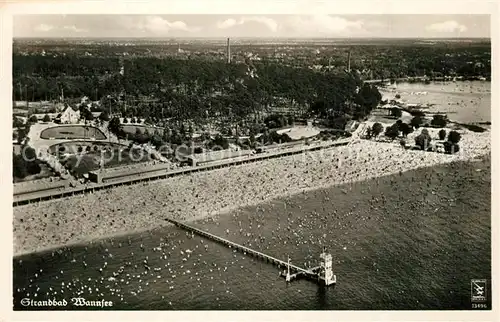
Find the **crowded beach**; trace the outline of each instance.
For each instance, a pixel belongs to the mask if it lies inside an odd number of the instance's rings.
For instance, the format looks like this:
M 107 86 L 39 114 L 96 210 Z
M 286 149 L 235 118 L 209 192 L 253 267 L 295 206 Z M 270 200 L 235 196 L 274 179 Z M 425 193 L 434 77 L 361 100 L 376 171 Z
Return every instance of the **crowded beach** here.
M 373 140 L 362 140 L 354 138 L 349 145 L 219 169 L 130 186 L 125 186 L 78 196 L 15 207 L 13 220 L 14 254 L 19 255 L 72 244 L 82 243 L 107 237 L 149 230 L 166 224 L 165 217 L 188 221 L 221 215 L 241 207 L 263 203 L 277 198 L 335 185 L 346 185 L 350 183 L 407 171 L 412 169 L 463 160 L 473 160 L 490 153 L 490 132 L 477 133 L 462 129 L 461 151 L 453 155 L 404 149 L 397 143 L 392 144 Z M 437 134 L 431 131 L 432 137 Z

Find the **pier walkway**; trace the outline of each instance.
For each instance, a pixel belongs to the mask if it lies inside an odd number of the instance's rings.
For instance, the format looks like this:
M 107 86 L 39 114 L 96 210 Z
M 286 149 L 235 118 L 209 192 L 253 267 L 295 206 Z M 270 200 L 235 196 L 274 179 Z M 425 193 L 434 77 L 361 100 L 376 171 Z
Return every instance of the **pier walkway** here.
M 333 282 L 329 281 L 325 281 L 325 279 L 319 272 L 322 267 L 318 266 L 313 268 L 307 269 L 291 264 L 286 261 L 281 260 L 274 257 L 252 249 L 210 233 L 197 228 L 172 219 L 166 218 L 165 220 L 183 229 L 197 234 L 206 238 L 220 243 L 263 260 L 271 263 L 279 267 L 289 267 L 291 271 L 296 272 L 291 277 L 292 279 L 302 275 L 306 277 L 313 278 L 319 282 L 322 282 L 329 286 Z M 336 280 L 336 277 L 334 277 L 333 284 Z

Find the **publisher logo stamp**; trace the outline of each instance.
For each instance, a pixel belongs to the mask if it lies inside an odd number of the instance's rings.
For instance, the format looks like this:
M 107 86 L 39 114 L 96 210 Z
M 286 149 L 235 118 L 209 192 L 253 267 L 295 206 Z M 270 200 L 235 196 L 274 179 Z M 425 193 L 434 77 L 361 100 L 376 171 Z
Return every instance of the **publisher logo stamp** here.
M 471 301 L 474 302 L 485 302 L 486 300 L 486 293 L 487 281 L 484 279 L 472 279 L 471 282 Z

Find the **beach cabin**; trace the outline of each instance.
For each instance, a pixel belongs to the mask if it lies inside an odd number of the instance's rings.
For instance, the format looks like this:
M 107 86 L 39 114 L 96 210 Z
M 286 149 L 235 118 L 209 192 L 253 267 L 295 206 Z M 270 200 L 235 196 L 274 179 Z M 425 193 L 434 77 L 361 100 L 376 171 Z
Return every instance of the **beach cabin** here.
M 224 150 L 212 151 L 204 153 L 198 154 L 192 154 L 186 157 L 187 163 L 191 166 L 205 165 L 211 162 L 219 161 L 227 159 L 230 159 L 238 157 L 249 156 L 253 154 L 253 150 L 240 150 L 236 151 L 227 149 L 229 150 Z

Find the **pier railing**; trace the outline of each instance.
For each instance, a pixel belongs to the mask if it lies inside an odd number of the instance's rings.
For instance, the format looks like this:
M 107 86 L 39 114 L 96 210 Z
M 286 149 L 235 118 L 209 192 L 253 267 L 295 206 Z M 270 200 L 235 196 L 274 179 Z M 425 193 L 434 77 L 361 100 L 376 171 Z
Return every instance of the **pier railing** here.
M 325 281 L 323 277 L 318 272 L 321 268 L 321 266 L 307 269 L 291 264 L 287 262 L 242 245 L 235 242 L 233 242 L 221 237 L 184 223 L 166 217 L 165 220 L 177 226 L 190 232 L 192 232 L 211 240 L 222 244 L 239 251 L 245 253 L 273 264 L 279 267 L 289 267 L 294 273 L 292 278 L 298 277 L 300 275 L 304 275 L 307 277 L 312 277 L 321 282 Z

